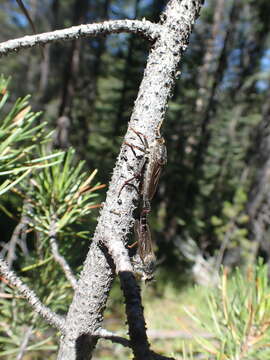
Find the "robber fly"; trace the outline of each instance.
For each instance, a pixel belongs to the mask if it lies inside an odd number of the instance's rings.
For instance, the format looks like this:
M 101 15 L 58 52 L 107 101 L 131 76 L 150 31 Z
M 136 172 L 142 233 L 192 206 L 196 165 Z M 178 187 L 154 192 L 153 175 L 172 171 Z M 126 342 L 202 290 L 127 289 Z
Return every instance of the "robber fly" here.
M 136 271 L 142 278 L 142 280 L 149 281 L 153 280 L 153 275 L 155 270 L 156 258 L 154 254 L 152 238 L 151 237 L 151 232 L 147 220 L 148 210 L 143 209 L 141 213 L 140 219 L 135 221 L 134 230 L 136 240 L 138 248 L 135 257 L 133 257 L 133 262 Z
M 155 140 L 149 145 L 147 138 L 141 132 L 135 131 L 132 127 L 131 129 L 139 138 L 143 146 L 144 147 L 137 146 L 126 142 L 124 143 L 131 148 L 136 158 L 137 156 L 134 149 L 138 149 L 144 153 L 144 161 L 141 167 L 140 172 L 136 174 L 131 178 L 125 181 L 121 187 L 119 192 L 119 196 L 126 185 L 134 187 L 139 193 L 143 200 L 143 207 L 150 207 L 150 203 L 156 191 L 162 169 L 167 161 L 167 152 L 164 138 L 160 134 L 158 129 Z M 139 181 L 139 189 L 131 183 L 134 179 Z
M 144 148 L 126 143 L 132 150 L 136 157 L 135 148 L 143 152 L 144 152 L 144 161 L 142 165 L 140 173 L 127 180 L 122 186 L 119 193 L 119 196 L 124 186 L 129 185 L 135 187 L 141 197 L 142 203 L 139 221 L 135 221 L 134 231 L 138 248 L 137 253 L 133 258 L 134 267 L 136 272 L 141 275 L 143 280 L 148 281 L 152 280 L 155 267 L 156 260 L 153 249 L 153 245 L 149 226 L 147 222 L 147 217 L 151 210 L 151 201 L 153 198 L 156 191 L 162 169 L 167 161 L 167 154 L 164 137 L 160 136 L 159 127 L 157 133 L 155 140 L 149 145 L 146 137 L 141 133 L 131 129 L 139 138 Z M 130 182 L 135 179 L 139 179 L 139 190 Z
M 142 183 L 142 189 L 141 189 L 143 201 L 143 207 L 150 210 L 150 203 L 154 196 L 156 192 L 161 172 L 167 161 L 167 152 L 165 144 L 165 141 L 163 137 L 157 137 L 149 147 L 149 151 L 148 151 L 146 163 L 145 170 Z

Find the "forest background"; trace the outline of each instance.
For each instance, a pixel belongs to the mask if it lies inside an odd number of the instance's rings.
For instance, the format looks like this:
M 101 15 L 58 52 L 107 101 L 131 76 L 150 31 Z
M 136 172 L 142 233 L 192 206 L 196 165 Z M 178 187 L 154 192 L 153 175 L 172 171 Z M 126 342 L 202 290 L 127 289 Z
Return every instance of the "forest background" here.
M 246 267 L 255 263 L 260 256 L 267 263 L 270 258 L 269 228 L 270 202 L 270 144 L 269 121 L 270 117 L 269 86 L 270 66 L 269 35 L 270 25 L 269 21 L 270 3 L 266 0 L 208 0 L 205 4 L 192 34 L 189 46 L 179 69 L 179 77 L 167 113 L 167 120 L 162 130 L 168 148 L 168 163 L 162 175 L 151 215 L 151 228 L 156 244 L 158 263 L 156 281 L 146 289 L 146 311 L 150 317 L 165 305 L 167 312 L 178 313 L 164 325 L 161 318 L 154 323 L 152 318 L 150 327 L 178 331 L 180 321 L 187 321 L 179 308 L 185 291 L 185 302 L 192 300 L 195 306 L 193 283 L 209 286 L 217 283 L 217 275 L 222 264 L 233 270 L 238 266 Z M 48 131 L 55 130 L 52 140 L 54 148 L 66 150 L 71 146 L 75 149 L 77 161 L 84 160 L 84 171 L 98 169 L 95 182 L 108 184 L 145 67 L 148 51 L 147 43 L 132 35 L 122 34 L 103 38 L 78 40 L 68 43 L 58 43 L 1 58 L 0 72 L 6 77 L 11 76 L 9 102 L 14 103 L 19 98 L 31 93 L 30 105 L 34 111 L 44 111 L 38 121 L 46 121 Z M 166 2 L 162 0 L 87 0 L 48 0 L 42 1 L 30 0 L 24 2 L 38 33 L 106 19 L 143 18 L 156 22 Z M 73 269 L 78 272 L 85 257 L 98 213 L 94 209 L 83 223 L 73 224 L 72 237 L 63 237 L 61 248 L 66 255 Z M 34 32 L 16 1 L 2 1 L 0 5 L 1 42 Z M 6 254 L 11 237 L 20 217 L 23 202 L 17 194 L 10 192 L 2 196 L 0 221 L 2 253 Z M 29 235 L 24 248 L 17 248 L 14 269 L 21 269 L 37 262 L 35 240 Z M 121 302 L 116 290 L 106 321 L 121 318 Z M 40 345 L 38 351 L 49 351 L 55 345 L 47 336 L 48 341 Z M 32 269 L 23 274 L 31 284 L 37 273 Z M 100 189 L 97 204 L 103 201 L 106 189 Z M 109 351 L 106 347 L 100 349 L 105 357 Z M 45 270 L 44 283 L 50 269 Z M 40 262 L 45 252 L 40 251 Z M 76 254 L 72 249 L 76 245 Z

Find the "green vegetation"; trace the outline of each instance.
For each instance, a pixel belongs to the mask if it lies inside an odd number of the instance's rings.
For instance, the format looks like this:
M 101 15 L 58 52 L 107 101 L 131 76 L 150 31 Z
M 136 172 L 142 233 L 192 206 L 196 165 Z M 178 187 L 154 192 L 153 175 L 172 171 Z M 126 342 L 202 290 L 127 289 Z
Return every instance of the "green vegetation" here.
M 220 275 L 219 285 L 217 288 L 187 285 L 180 290 L 169 282 L 158 291 L 154 284 L 143 289 L 143 295 L 146 319 L 149 329 L 149 334 L 154 350 L 164 355 L 168 354 L 178 359 L 190 360 L 198 358 L 206 360 L 252 360 L 256 359 L 261 360 L 269 358 L 270 314 L 270 288 L 267 276 L 268 267 L 260 261 L 257 266 L 251 266 L 244 270 L 236 269 L 234 273 L 228 274 L 228 269 L 224 269 Z M 118 330 L 122 335 L 126 332 L 123 329 L 124 310 L 118 314 L 113 310 L 116 305 L 118 310 L 120 306 L 110 302 L 110 311 L 105 318 L 111 330 Z M 113 354 L 115 350 L 119 359 L 125 358 L 129 353 L 102 341 L 98 351 L 102 356 L 107 353 L 107 359 L 113 358 Z
M 66 255 L 76 273 L 81 260 L 82 253 L 86 252 L 87 241 L 90 237 L 89 220 L 85 226 L 86 220 L 96 207 L 100 206 L 96 201 L 98 196 L 97 191 L 105 186 L 98 183 L 91 185 L 97 172 L 93 170 L 89 175 L 84 169 L 84 162 L 75 160 L 75 152 L 72 148 L 65 153 L 61 152 L 50 153 L 42 148 L 42 144 L 48 144 L 50 134 L 46 133 L 45 129 L 46 123 L 39 125 L 32 125 L 37 119 L 39 114 L 31 113 L 28 101 L 29 97 L 15 101 L 14 105 L 3 117 L 0 137 L 4 140 L 0 145 L 1 157 L 1 171 L 0 175 L 4 180 L 1 185 L 2 199 L 1 208 L 7 216 L 14 216 L 7 207 L 7 197 L 9 192 L 13 192 L 12 199 L 20 220 L 13 233 L 10 241 L 12 245 L 3 252 L 6 256 L 10 266 L 16 261 L 21 264 L 17 272 L 22 280 L 34 290 L 46 305 L 60 313 L 66 312 L 72 297 L 72 289 L 52 255 L 49 244 L 51 237 L 59 244 L 62 254 Z M 18 292 L 3 276 L 1 280 L 0 305 L 1 309 L 0 318 L 0 357 L 9 359 L 13 359 L 20 351 L 22 340 L 28 336 L 26 351 L 35 354 L 43 354 L 57 349 L 54 331 L 50 332 L 50 327 L 33 311 Z M 1 78 L 1 103 L 2 107 L 6 104 L 8 97 L 7 81 Z M 75 256 L 71 249 L 75 246 L 77 250 Z M 37 359 L 40 355 L 34 355 Z
M 238 268 L 229 280 L 226 268 L 222 273 L 220 281 L 220 287 L 206 296 L 207 306 L 207 312 L 208 320 L 202 319 L 188 311 L 188 313 L 199 326 L 212 335 L 212 338 L 208 339 L 195 335 L 196 341 L 208 356 L 209 359 L 228 359 L 232 360 L 249 359 L 268 359 L 270 352 L 269 344 L 270 328 L 269 291 L 270 289 L 268 281 L 268 267 L 260 261 L 257 267 L 249 267 L 242 273 Z
M 38 145 L 48 141 L 50 134 L 44 135 L 44 129 L 47 123 L 37 124 L 37 119 L 40 113 L 33 113 L 29 104 L 29 96 L 17 100 L 11 109 L 6 112 L 5 110 L 9 96 L 9 92 L 7 88 L 9 81 L 5 79 L 2 74 L 0 77 L 0 97 L 1 95 L 0 108 L 1 123 L 0 134 L 0 174 L 1 180 L 0 187 L 0 195 L 1 195 L 23 180 L 34 168 L 39 169 L 59 163 L 59 157 L 62 153 L 57 153 L 46 156 L 37 157 L 33 159 L 33 154 L 37 153 Z M 8 179 L 4 178 L 8 176 Z

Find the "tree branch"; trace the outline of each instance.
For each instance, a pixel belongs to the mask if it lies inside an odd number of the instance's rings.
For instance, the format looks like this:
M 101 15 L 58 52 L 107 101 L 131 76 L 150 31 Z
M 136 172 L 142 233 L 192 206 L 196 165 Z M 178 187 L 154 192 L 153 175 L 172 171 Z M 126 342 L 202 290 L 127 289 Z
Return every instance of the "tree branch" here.
M 65 336 L 61 338 L 60 348 L 57 360 L 63 360 L 88 359 L 96 344 L 97 339 L 90 336 L 86 337 L 85 334 L 93 334 L 97 328 L 100 328 L 103 318 L 103 313 L 114 276 L 114 267 L 111 260 L 111 256 L 115 262 L 116 269 L 120 275 L 120 270 L 126 268 L 122 275 L 128 274 L 122 281 L 123 283 L 134 275 L 128 270 L 131 265 L 124 259 L 127 255 L 127 249 L 124 249 L 130 229 L 134 223 L 134 211 L 138 194 L 133 188 L 125 186 L 119 196 L 119 191 L 126 180 L 131 178 L 141 170 L 142 159 L 137 158 L 124 142 L 140 145 L 133 132 L 127 131 L 112 177 L 104 205 L 101 211 L 97 227 L 86 258 L 74 296 L 67 315 Z M 165 11 L 162 16 L 162 30 L 150 52 L 146 67 L 129 125 L 129 129 L 132 128 L 144 134 L 150 143 L 155 139 L 157 130 L 162 124 L 179 68 L 179 63 L 183 51 L 187 46 L 192 27 L 200 11 L 202 0 L 170 0 Z M 122 243 L 119 253 L 115 249 L 117 243 Z M 147 357 L 139 360 L 154 358 L 153 353 L 150 357 L 147 350 Z M 118 255 L 122 251 L 121 260 L 117 260 Z M 104 247 L 108 247 L 109 257 Z M 133 312 L 128 316 L 133 317 Z M 139 353 L 136 348 L 137 358 Z M 130 307 L 134 306 L 130 302 Z
M 121 286 L 125 299 L 126 310 L 128 327 L 129 327 L 130 343 L 136 359 L 151 359 L 151 353 L 147 337 L 145 320 L 144 319 L 142 303 L 140 294 L 140 290 L 133 273 L 133 269 L 128 252 L 122 240 L 116 237 L 113 242 L 111 239 L 104 238 L 103 242 L 112 258 L 116 268 L 116 272 L 120 278 Z
M 42 303 L 37 296 L 34 291 L 30 289 L 27 285 L 23 283 L 19 277 L 12 271 L 8 269 L 8 265 L 4 260 L 0 258 L 0 272 L 7 281 L 19 291 L 28 302 L 32 306 L 36 312 L 42 316 L 48 323 L 62 332 L 63 332 L 64 328 L 64 318 L 58 315 L 51 310 Z
M 125 347 L 131 347 L 130 342 L 128 339 L 122 337 L 115 334 L 114 333 L 102 328 L 100 328 L 93 333 L 92 336 L 96 336 L 103 339 L 110 340 L 114 343 L 118 343 L 124 346 Z
M 22 360 L 26 351 L 27 347 L 31 337 L 33 329 L 33 326 L 29 326 L 24 332 L 24 334 L 20 345 L 18 354 L 16 358 L 16 360 Z
M 140 289 L 136 282 L 135 278 L 133 274 L 129 272 L 123 272 L 119 274 L 121 285 L 122 290 L 125 298 L 127 321 L 129 329 L 130 341 L 131 345 L 134 355 L 134 360 L 145 359 L 151 359 L 151 351 L 146 332 L 146 326 L 144 317 L 142 304 L 140 292 Z
M 31 211 L 31 206 L 32 206 L 29 201 L 28 202 L 26 197 L 23 203 L 23 208 L 21 217 L 20 221 L 15 228 L 8 244 L 8 249 L 7 254 L 6 261 L 10 270 L 11 268 L 12 270 L 13 262 L 16 258 L 16 246 L 19 245 L 23 251 L 26 256 L 27 251 L 26 242 L 26 234 L 28 223 L 28 217 L 26 214 L 27 211 Z
M 49 235 L 49 237 L 52 253 L 55 260 L 61 267 L 67 279 L 71 284 L 74 290 L 75 289 L 77 285 L 77 281 L 69 265 L 64 257 L 60 254 L 58 244 L 56 238 L 56 223 L 53 219 L 50 226 L 51 227 Z
M 58 41 L 68 41 L 81 38 L 106 35 L 115 33 L 126 32 L 142 35 L 152 41 L 159 37 L 161 28 L 159 24 L 155 24 L 149 21 L 143 20 L 144 21 L 136 20 L 112 20 L 99 23 L 81 25 L 68 28 L 40 34 L 28 36 L 25 36 L 21 38 L 9 40 L 0 44 L 0 57 L 8 54 L 12 52 L 18 52 L 19 50 Z

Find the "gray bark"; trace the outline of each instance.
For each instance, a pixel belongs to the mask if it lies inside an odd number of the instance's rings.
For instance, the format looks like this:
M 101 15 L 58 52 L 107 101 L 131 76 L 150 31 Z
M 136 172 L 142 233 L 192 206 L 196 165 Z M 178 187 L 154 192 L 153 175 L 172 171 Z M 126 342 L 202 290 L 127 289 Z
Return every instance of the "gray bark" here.
M 151 40 L 155 40 L 161 30 L 157 24 L 154 24 L 149 21 L 129 20 L 112 20 L 101 23 L 88 24 L 76 26 L 66 29 L 57 30 L 50 32 L 29 36 L 25 36 L 21 38 L 9 40 L 0 44 L 0 57 L 13 52 L 17 52 L 23 49 L 34 47 L 38 45 L 44 45 L 48 43 L 60 41 L 69 41 L 81 38 L 106 35 L 114 33 L 128 32 L 142 35 Z

